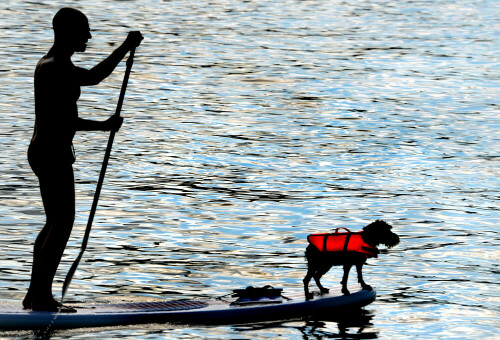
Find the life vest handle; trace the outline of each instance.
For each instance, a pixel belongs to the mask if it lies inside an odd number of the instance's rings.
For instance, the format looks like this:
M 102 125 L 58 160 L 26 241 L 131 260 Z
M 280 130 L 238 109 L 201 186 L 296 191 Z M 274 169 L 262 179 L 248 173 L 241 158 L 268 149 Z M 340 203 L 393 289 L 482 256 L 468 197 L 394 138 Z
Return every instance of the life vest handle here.
M 335 233 L 338 233 L 339 231 L 339 229 L 343 229 L 347 231 L 349 233 L 351 233 L 349 229 L 342 227 L 337 228 L 335 229 Z

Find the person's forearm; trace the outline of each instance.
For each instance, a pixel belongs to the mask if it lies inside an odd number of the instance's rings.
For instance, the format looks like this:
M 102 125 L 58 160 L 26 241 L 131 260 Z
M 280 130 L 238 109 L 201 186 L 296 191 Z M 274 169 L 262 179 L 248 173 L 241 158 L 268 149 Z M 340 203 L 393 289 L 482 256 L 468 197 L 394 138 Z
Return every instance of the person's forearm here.
M 91 76 L 95 83 L 99 83 L 110 75 L 116 67 L 125 56 L 128 53 L 129 49 L 125 44 L 121 44 L 111 55 L 90 70 Z
M 108 128 L 105 122 L 101 122 L 97 121 L 78 118 L 76 124 L 76 131 L 106 131 Z

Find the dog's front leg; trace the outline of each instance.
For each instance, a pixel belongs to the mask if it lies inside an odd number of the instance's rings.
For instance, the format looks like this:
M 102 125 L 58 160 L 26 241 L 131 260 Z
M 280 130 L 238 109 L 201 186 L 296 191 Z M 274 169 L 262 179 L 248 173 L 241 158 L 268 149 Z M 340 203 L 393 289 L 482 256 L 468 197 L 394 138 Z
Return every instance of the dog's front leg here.
M 344 274 L 343 272 L 343 277 L 341 282 L 342 286 L 342 290 L 341 290 L 344 295 L 350 295 L 350 293 L 347 287 L 347 284 L 350 268 L 351 270 L 352 264 L 344 264 L 343 266 Z
M 323 286 L 322 285 L 320 281 L 321 277 L 328 272 L 331 267 L 332 266 L 326 266 L 318 269 L 313 276 L 314 279 L 316 283 L 320 290 L 320 293 L 323 294 L 327 294 L 329 293 L 329 289 L 328 289 Z
M 366 290 L 372 290 L 372 287 L 364 282 L 362 272 L 363 263 L 357 263 L 356 266 L 357 273 L 358 277 L 358 281 L 363 289 Z

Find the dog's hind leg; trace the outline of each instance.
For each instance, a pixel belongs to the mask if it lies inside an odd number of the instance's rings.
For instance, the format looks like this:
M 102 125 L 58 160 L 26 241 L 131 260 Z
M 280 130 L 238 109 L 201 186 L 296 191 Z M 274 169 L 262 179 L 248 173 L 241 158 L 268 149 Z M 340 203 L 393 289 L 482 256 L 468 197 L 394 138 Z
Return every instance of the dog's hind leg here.
M 366 290 L 372 290 L 372 287 L 364 282 L 362 272 L 363 263 L 358 263 L 357 265 L 356 263 L 356 268 L 358 277 L 358 281 L 363 289 Z
M 306 300 L 309 300 L 313 298 L 313 294 L 309 292 L 308 286 L 311 279 L 316 271 L 315 269 L 309 268 L 306 275 L 303 280 L 304 285 L 304 289 L 305 295 Z
M 344 264 L 343 266 L 344 274 L 343 272 L 343 277 L 341 282 L 342 288 L 342 290 L 341 290 L 344 295 L 350 295 L 350 293 L 347 287 L 347 283 L 350 270 L 352 266 L 352 264 Z

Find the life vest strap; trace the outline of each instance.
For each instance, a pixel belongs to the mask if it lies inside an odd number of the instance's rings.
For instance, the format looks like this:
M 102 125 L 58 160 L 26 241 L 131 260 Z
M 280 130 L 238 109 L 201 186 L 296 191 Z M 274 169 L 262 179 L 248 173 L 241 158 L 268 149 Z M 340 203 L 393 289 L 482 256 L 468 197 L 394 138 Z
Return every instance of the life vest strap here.
M 326 234 L 323 239 L 323 251 L 326 251 L 327 247 L 327 241 L 329 236 L 331 236 L 330 234 Z
M 349 242 L 351 238 L 351 233 L 349 232 L 346 236 L 345 242 L 344 245 L 343 250 L 345 253 L 348 249 Z M 324 249 L 326 249 L 325 247 Z

